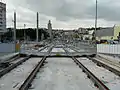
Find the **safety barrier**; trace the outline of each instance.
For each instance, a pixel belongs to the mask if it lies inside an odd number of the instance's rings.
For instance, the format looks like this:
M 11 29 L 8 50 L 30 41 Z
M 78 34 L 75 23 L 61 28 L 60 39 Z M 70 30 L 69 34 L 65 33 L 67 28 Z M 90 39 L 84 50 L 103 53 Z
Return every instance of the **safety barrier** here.
M 120 54 L 120 44 L 98 44 L 97 47 L 97 52 L 100 53 L 113 54 Z
M 0 53 L 4 53 L 13 52 L 15 51 L 15 44 L 11 43 L 0 43 Z

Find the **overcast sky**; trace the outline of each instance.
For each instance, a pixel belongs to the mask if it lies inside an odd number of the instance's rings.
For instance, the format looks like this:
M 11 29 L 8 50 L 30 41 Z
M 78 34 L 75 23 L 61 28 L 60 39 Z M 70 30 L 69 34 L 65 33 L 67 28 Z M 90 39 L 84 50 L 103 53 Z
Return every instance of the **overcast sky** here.
M 13 17 L 13 12 L 16 11 L 17 13 L 17 28 L 23 28 L 24 24 L 26 24 L 26 27 L 36 27 L 36 12 L 39 12 L 40 16 L 39 18 L 40 20 L 39 24 L 40 23 L 39 27 L 43 27 L 46 28 L 47 26 L 48 20 L 51 20 L 52 22 L 53 28 L 69 29 L 73 29 L 81 27 L 92 27 L 94 26 L 95 8 L 95 0 L 1 0 L 6 3 L 7 9 L 7 27 L 12 27 L 13 25 L 12 21 Z M 98 18 L 99 18 L 98 22 L 98 26 L 112 26 L 115 24 L 119 24 L 120 22 L 120 0 L 98 0 Z

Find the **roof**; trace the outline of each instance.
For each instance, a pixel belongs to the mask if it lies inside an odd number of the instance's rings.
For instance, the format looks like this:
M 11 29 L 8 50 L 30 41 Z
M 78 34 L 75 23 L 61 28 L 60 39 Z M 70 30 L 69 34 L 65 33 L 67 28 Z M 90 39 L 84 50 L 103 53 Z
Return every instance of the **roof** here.
M 94 30 L 90 30 L 89 33 L 91 36 L 94 32 Z
M 101 28 L 101 29 L 96 31 L 96 35 L 97 37 L 110 36 L 114 36 L 114 27 L 108 27 L 106 28 Z

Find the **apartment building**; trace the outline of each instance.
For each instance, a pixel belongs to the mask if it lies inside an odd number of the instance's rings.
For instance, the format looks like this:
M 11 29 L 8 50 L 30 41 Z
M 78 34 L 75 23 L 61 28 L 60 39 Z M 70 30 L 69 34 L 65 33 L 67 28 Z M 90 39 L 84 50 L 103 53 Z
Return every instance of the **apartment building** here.
M 1 2 L 0 3 L 0 31 L 6 30 L 6 4 Z

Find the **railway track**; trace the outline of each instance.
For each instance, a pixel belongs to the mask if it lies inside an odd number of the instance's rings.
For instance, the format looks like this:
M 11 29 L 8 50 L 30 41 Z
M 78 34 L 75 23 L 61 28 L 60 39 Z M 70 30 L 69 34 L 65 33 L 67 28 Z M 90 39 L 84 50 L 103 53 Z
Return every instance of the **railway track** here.
M 98 54 L 97 58 L 111 65 L 118 67 L 120 70 L 120 62 L 116 60 L 110 60 L 109 58 L 107 59 L 99 55 Z
M 31 85 L 31 83 L 39 70 L 42 66 L 46 59 L 46 57 L 43 57 L 41 61 L 40 59 L 40 61 L 33 70 L 24 82 L 19 89 L 20 90 L 27 90 Z
M 104 62 L 116 67 L 120 69 L 120 63 L 118 61 L 110 60 L 100 56 L 98 56 L 94 59 L 99 59 Z
M 65 51 L 66 55 L 69 55 L 69 52 L 68 51 L 64 46 L 63 49 Z
M 95 86 L 96 86 L 101 90 L 109 90 L 109 88 L 98 78 L 84 65 L 78 60 L 76 58 L 72 57 L 72 58 L 77 65 L 79 65 L 79 66 L 83 71 L 84 72 L 86 73 L 88 78 L 89 78 L 93 81 Z
M 13 56 L 6 59 L 5 57 L 5 59 L 1 59 L 0 62 L 0 70 L 1 70 L 9 66 L 11 62 L 12 63 L 13 61 L 13 63 L 19 59 L 20 57 L 19 53 L 18 55 Z
M 36 66 L 34 69 L 24 82 L 19 89 L 20 90 L 26 90 L 30 89 L 34 90 L 38 90 L 38 88 L 41 88 L 43 90 L 46 88 L 44 87 L 49 88 L 51 89 L 49 90 L 59 90 L 56 87 L 56 86 L 60 88 L 60 86 L 63 88 L 60 89 L 64 90 L 68 90 L 69 87 L 69 89 L 69 90 L 73 90 L 73 89 L 72 89 L 68 86 L 63 87 L 64 86 L 62 83 L 64 83 L 66 86 L 67 84 L 68 83 L 69 85 L 69 82 L 64 80 L 62 78 L 67 79 L 65 78 L 70 79 L 69 75 L 70 77 L 71 75 L 71 80 L 75 81 L 75 82 L 70 82 L 73 84 L 73 88 L 75 89 L 78 84 L 77 88 L 79 87 L 79 89 L 76 89 L 77 90 L 81 89 L 80 88 L 80 87 L 84 88 L 81 90 L 109 90 L 109 88 L 101 81 L 90 71 L 81 63 L 74 57 L 70 58 L 62 58 L 59 60 L 58 60 L 59 58 L 49 58 L 44 57 Z M 79 80 L 84 82 L 80 82 L 82 84 L 80 85 L 79 86 L 78 83 L 79 83 L 77 80 L 77 84 L 76 85 L 76 81 L 76 80 L 73 79 L 72 74 L 74 77 L 74 74 L 76 74 Z M 45 64 L 46 65 L 42 68 L 40 68 L 44 65 L 45 59 L 48 63 L 47 62 L 48 66 Z M 46 70 L 48 71 L 50 70 L 51 73 L 53 73 L 53 74 L 47 73 Z M 61 73 L 62 75 L 63 73 L 63 77 L 61 74 L 61 76 L 57 75 Z M 81 69 L 79 69 L 76 65 L 77 64 Z M 41 70 L 45 70 L 42 74 L 41 71 Z M 67 64 L 67 69 L 65 65 L 65 64 Z M 76 70 L 79 70 L 74 72 L 74 70 L 78 69 Z M 62 66 L 58 67 L 60 66 L 58 65 L 64 65 Z M 62 82 L 61 82 L 61 79 L 64 81 Z M 86 83 L 89 85 L 84 85 Z M 64 77 L 64 73 L 66 73 L 65 75 Z M 92 80 L 93 82 L 89 82 Z M 71 68 L 69 67 L 74 66 Z M 87 76 L 85 75 L 86 72 Z M 49 87 L 44 86 L 46 85 Z M 71 61 L 73 60 L 74 62 Z M 49 79 L 51 80 L 46 80 Z M 41 87 L 38 86 L 40 85 Z M 85 73 L 83 73 L 84 71 Z M 43 74 L 44 76 L 42 76 Z M 80 78 L 79 76 L 80 74 Z M 41 78 L 43 77 L 43 79 Z M 86 79 L 87 77 L 87 81 Z M 82 81 L 84 80 L 86 81 Z M 92 83 L 92 85 L 90 84 Z M 42 84 L 46 84 L 44 85 Z M 71 69 L 68 69 L 69 68 Z M 80 71 L 81 70 L 81 73 Z M 48 79 L 45 79 L 46 78 Z
M 114 69 L 109 70 L 103 67 L 102 66 L 101 68 L 102 64 L 100 65 L 96 63 L 93 63 L 95 62 L 88 58 L 77 58 L 79 61 L 80 62 L 87 68 L 88 68 L 88 70 L 92 72 L 99 80 L 111 90 L 120 90 L 117 88 L 120 88 L 120 77 L 113 72 L 110 71 L 114 71 Z
M 20 57 L 15 60 L 14 59 L 11 61 L 11 60 L 9 62 L 7 61 L 7 63 L 9 63 L 7 64 L 6 68 L 3 68 L 0 70 L 0 79 L 4 75 L 8 73 L 12 70 L 30 58 L 30 56 L 27 56 L 27 57 Z M 5 62 L 3 65 L 6 65 L 5 63 L 6 63 L 6 62 Z M 8 65 L 8 64 L 10 64 Z
M 115 62 L 112 60 L 107 59 L 100 56 L 92 57 L 90 57 L 88 56 L 89 59 L 96 63 L 97 63 L 98 66 L 101 66 L 114 73 L 119 76 L 120 76 L 120 65 L 117 61 Z M 67 52 L 69 51 L 68 49 Z M 70 49 L 71 49 L 71 48 L 70 47 Z
M 41 58 L 29 58 L 26 62 L 22 62 L 24 63 L 22 64 L 11 70 L 11 71 L 0 78 L 0 90 L 18 90 L 18 88 L 22 85 L 25 80 L 29 75 L 34 68 L 37 64 L 40 60 L 41 62 Z
M 40 90 L 38 89 L 45 90 L 89 90 L 120 90 L 118 89 L 114 89 L 117 87 L 115 86 L 120 86 L 120 77 L 114 74 L 114 69 L 111 68 L 110 71 L 105 68 L 101 67 L 104 64 L 100 63 L 99 63 L 92 58 L 86 57 L 76 57 L 76 58 L 72 56 L 62 57 L 62 56 L 58 58 L 53 56 L 52 58 L 49 56 L 52 51 L 53 47 L 52 45 L 49 49 L 50 50 L 44 50 L 48 53 L 47 56 L 42 57 L 32 58 L 32 56 L 29 56 L 23 59 L 22 58 L 17 61 L 16 60 L 11 61 L 12 63 L 12 65 L 0 72 L 0 90 Z M 75 52 L 75 50 L 73 50 L 70 48 L 62 48 L 66 54 L 69 54 L 71 52 Z
M 120 76 L 120 66 L 117 64 L 113 62 L 110 62 L 108 59 L 108 61 L 102 58 L 94 58 L 88 57 L 89 59 L 96 63 L 97 63 L 98 66 L 101 66 L 114 73 L 119 76 Z
M 20 58 L 20 55 L 18 54 L 6 60 L 3 61 L 7 62 L 12 62 Z
M 19 57 L 15 58 L 15 60 L 13 57 L 13 59 L 2 62 L 0 62 L 0 71 L 4 70 L 6 68 L 11 67 L 9 66 L 13 65 L 18 62 L 25 58 L 26 57 L 21 57 L 17 58 Z

